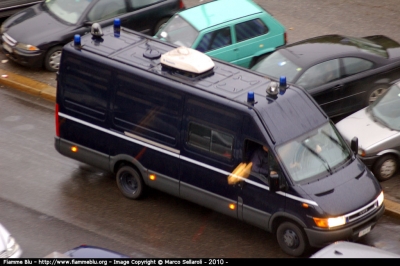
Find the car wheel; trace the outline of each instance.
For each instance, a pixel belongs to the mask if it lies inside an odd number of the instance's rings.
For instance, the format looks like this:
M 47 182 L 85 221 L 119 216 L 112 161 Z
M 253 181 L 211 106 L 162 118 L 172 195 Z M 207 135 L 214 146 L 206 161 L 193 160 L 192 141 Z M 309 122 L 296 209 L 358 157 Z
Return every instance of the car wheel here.
M 300 227 L 295 224 L 291 222 L 284 222 L 280 224 L 277 230 L 277 239 L 280 246 L 283 251 L 288 254 L 294 256 L 300 256 L 305 253 L 308 249 L 308 242 L 303 231 Z
M 52 48 L 46 53 L 44 65 L 47 71 L 54 72 L 58 71 L 60 63 L 62 48 L 62 46 L 57 46 Z
M 376 87 L 371 91 L 367 100 L 367 105 L 371 104 L 372 103 L 378 98 L 386 92 L 388 87 L 385 85 L 380 85 Z
M 141 177 L 136 170 L 129 166 L 122 166 L 118 171 L 116 177 L 118 187 L 123 195 L 128 198 L 131 199 L 136 199 L 140 198 L 143 194 L 144 190 L 144 185 L 143 181 Z
M 384 181 L 388 180 L 393 177 L 396 172 L 398 167 L 398 163 L 397 158 L 391 155 L 384 155 L 376 161 L 373 168 L 373 172 L 376 178 L 380 181 Z
M 160 20 L 156 25 L 154 29 L 153 35 L 156 35 L 159 30 L 164 26 L 165 26 L 165 25 L 169 19 L 170 18 L 164 18 Z

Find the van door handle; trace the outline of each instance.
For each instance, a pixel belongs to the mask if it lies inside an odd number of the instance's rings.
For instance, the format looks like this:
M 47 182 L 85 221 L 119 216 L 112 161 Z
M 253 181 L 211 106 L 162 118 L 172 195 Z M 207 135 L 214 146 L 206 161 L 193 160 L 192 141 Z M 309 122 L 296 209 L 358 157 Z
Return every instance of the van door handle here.
M 233 51 L 238 51 L 238 48 L 234 48 Z

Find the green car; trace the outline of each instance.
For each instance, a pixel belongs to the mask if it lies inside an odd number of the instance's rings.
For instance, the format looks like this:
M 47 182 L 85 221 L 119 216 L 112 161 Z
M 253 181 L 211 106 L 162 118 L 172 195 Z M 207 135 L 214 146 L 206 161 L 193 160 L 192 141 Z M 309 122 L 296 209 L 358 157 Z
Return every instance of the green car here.
M 193 48 L 215 58 L 227 61 L 240 66 L 248 68 L 255 64 L 260 56 L 271 53 L 281 46 L 286 44 L 286 32 L 283 25 L 256 3 L 250 0 L 217 0 L 192 7 L 177 13 L 160 29 L 154 37 L 177 45 Z

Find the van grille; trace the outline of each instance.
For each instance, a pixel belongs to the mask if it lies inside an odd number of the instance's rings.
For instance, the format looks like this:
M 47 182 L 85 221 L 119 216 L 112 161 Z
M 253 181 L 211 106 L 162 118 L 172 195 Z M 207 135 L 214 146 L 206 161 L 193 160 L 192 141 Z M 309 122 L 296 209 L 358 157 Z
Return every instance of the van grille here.
M 378 199 L 376 199 L 367 205 L 353 212 L 346 215 L 345 214 L 346 220 L 347 222 L 351 222 L 356 221 L 361 218 L 368 215 L 378 208 L 379 207 L 378 203 Z

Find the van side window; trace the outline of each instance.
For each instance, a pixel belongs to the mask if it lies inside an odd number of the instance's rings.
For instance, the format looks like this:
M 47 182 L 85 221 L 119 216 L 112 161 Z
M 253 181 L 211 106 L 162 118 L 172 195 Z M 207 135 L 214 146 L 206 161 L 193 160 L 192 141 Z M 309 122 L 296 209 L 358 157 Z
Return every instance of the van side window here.
M 261 35 L 266 34 L 269 30 L 267 26 L 259 19 L 255 19 L 253 20 L 252 20 L 235 25 L 236 36 L 237 42 L 240 42 Z
M 61 82 L 63 87 L 69 89 L 64 89 L 64 96 L 65 106 L 73 112 L 78 112 L 83 115 L 104 121 L 107 108 L 107 100 L 109 96 L 108 86 L 111 75 L 110 70 L 106 67 L 98 67 L 94 75 L 93 66 L 83 60 L 78 60 L 74 58 L 69 58 L 70 62 L 69 63 L 74 65 L 74 67 L 67 68 L 65 77 Z
M 198 124 L 190 123 L 189 130 L 188 143 L 192 145 L 203 149 L 223 156 L 231 159 L 233 147 L 233 141 L 234 139 L 232 135 L 226 134 Z
M 204 35 L 196 49 L 197 50 L 203 52 L 205 52 L 226 46 L 231 44 L 232 43 L 231 38 L 231 32 L 229 27 L 221 29 L 211 32 L 207 33 Z
M 139 77 L 120 72 L 117 76 L 116 89 L 114 99 L 112 103 L 111 108 L 113 115 L 113 122 L 118 128 L 131 133 L 160 142 L 167 145 L 177 145 L 177 139 L 179 139 L 179 129 L 181 122 L 183 103 L 182 95 L 164 85 L 153 82 L 147 82 Z

